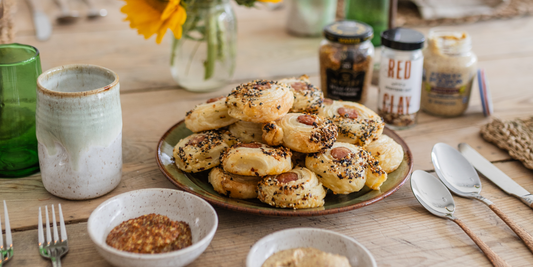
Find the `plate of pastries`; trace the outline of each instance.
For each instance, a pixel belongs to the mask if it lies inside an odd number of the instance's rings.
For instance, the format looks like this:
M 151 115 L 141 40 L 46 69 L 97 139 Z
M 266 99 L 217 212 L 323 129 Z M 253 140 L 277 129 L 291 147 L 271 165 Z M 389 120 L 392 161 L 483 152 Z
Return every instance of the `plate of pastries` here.
M 406 180 L 412 169 L 412 155 L 406 143 L 395 133 L 386 127 L 381 117 L 362 104 L 325 98 L 321 90 L 310 83 L 309 78 L 305 75 L 276 81 L 257 80 L 237 86 L 226 96 L 210 99 L 185 114 L 185 119 L 172 126 L 162 137 L 158 145 L 157 162 L 164 175 L 179 188 L 203 198 L 215 206 L 248 213 L 281 216 L 309 216 L 331 214 L 360 208 L 378 201 L 395 192 Z

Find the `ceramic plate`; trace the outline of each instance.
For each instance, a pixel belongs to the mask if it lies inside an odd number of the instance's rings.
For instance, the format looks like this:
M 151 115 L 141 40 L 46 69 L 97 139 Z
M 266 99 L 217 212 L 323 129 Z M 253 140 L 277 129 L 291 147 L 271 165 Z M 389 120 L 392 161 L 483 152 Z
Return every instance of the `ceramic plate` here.
M 253 245 L 248 254 L 246 262 L 246 267 L 261 267 L 265 261 L 273 254 L 280 251 L 289 249 L 310 247 L 318 249 L 325 252 L 344 256 L 348 259 L 351 266 L 364 267 L 377 267 L 375 260 L 370 252 L 362 245 L 352 238 L 342 234 L 327 230 L 315 228 L 294 228 L 276 232 L 262 238 Z
M 363 207 L 379 201 L 388 196 L 397 190 L 404 184 L 412 170 L 412 154 L 405 142 L 392 130 L 385 128 L 384 133 L 393 139 L 403 147 L 404 152 L 404 158 L 398 169 L 388 175 L 388 179 L 381 187 L 380 191 L 372 190 L 365 186 L 361 191 L 345 195 L 335 195 L 329 192 L 325 199 L 325 205 L 319 208 L 305 209 L 296 209 L 298 210 L 275 208 L 263 203 L 256 199 L 248 200 L 233 199 L 218 194 L 209 183 L 207 179 L 208 171 L 193 174 L 181 172 L 174 163 L 173 156 L 173 148 L 181 139 L 193 133 L 186 128 L 182 120 L 174 125 L 163 135 L 158 144 L 156 160 L 162 173 L 174 184 L 179 188 L 194 194 L 204 199 L 215 206 L 237 211 L 255 214 L 278 216 L 313 216 L 337 213 L 351 210 Z

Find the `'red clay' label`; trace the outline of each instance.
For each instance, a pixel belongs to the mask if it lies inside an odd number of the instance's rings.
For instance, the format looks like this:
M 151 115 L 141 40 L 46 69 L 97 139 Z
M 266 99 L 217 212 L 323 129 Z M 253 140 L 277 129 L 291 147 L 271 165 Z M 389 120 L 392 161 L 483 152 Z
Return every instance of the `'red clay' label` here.
M 392 59 L 393 58 L 382 57 L 381 64 L 379 86 L 379 109 L 384 112 L 402 115 L 407 114 L 413 114 L 419 111 L 420 107 L 420 101 L 423 66 L 423 58 L 415 60 L 405 57 L 406 58 L 399 57 Z

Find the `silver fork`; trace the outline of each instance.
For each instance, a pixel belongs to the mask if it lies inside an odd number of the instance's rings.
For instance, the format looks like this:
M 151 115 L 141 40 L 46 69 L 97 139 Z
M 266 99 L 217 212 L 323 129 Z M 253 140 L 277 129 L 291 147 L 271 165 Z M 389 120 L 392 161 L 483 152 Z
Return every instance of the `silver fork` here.
M 8 212 L 5 200 L 3 201 L 4 207 L 4 214 L 6 238 L 6 246 L 4 247 L 1 228 L 2 230 L 1 223 L 1 219 L 0 222 L 0 267 L 5 263 L 10 260 L 13 256 L 13 246 L 11 232 L 9 220 Z
M 53 267 L 61 267 L 61 257 L 67 253 L 69 249 L 68 247 L 67 234 L 61 207 L 58 203 L 59 210 L 59 214 L 61 237 L 61 241 L 59 238 L 56 221 L 55 214 L 54 205 L 52 205 L 53 233 L 54 237 L 52 242 L 52 236 L 50 230 L 50 226 L 47 206 L 45 206 L 46 218 L 46 231 L 47 241 L 45 244 L 42 222 L 41 208 L 39 206 L 38 231 L 39 251 L 41 256 L 49 259 L 52 261 Z

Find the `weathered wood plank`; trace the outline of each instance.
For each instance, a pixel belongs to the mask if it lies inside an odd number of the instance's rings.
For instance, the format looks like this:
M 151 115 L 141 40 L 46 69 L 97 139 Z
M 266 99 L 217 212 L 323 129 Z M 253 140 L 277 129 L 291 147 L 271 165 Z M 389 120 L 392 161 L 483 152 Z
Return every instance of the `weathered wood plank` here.
M 478 248 L 460 228 L 451 221 L 435 217 L 425 210 L 414 198 L 408 184 L 394 194 L 382 201 L 358 210 L 337 214 L 305 218 L 265 217 L 239 213 L 217 208 L 219 227 L 211 244 L 207 249 L 191 266 L 244 266 L 246 256 L 251 246 L 262 237 L 275 231 L 297 227 L 313 227 L 331 230 L 353 237 L 369 249 L 376 259 L 379 266 L 491 266 L 489 262 Z M 522 242 L 490 209 L 480 202 L 454 196 L 457 207 L 456 216 L 460 218 L 485 242 L 499 255 L 513 266 L 529 266 L 533 260 L 533 256 Z M 70 252 L 64 259 L 65 266 L 108 266 L 96 252 L 87 234 L 86 223 L 75 223 L 67 226 L 71 247 Z M 533 225 L 529 224 L 533 211 L 518 200 L 506 195 L 482 177 L 483 195 L 491 200 L 513 220 L 528 232 L 533 234 Z M 36 229 L 14 233 L 16 256 L 11 264 L 16 265 L 48 266 L 50 264 L 39 257 L 36 250 L 37 236 Z M 533 173 L 514 161 L 496 165 L 527 189 L 533 192 Z M 92 210 L 92 203 L 81 202 L 62 204 L 65 216 L 70 216 L 75 205 L 77 209 Z M 14 220 L 20 213 L 11 208 L 11 219 Z M 32 215 L 29 219 L 36 219 L 36 208 Z
M 295 38 L 285 33 L 284 27 L 287 9 L 278 10 L 235 8 L 239 23 L 238 63 L 234 83 L 223 87 L 220 91 L 198 95 L 178 88 L 169 73 L 169 35 L 159 47 L 151 40 L 146 41 L 128 26 L 119 10 L 124 2 L 113 0 L 98 0 L 97 6 L 108 8 L 109 17 L 94 21 L 82 20 L 73 25 L 57 25 L 54 21 L 54 34 L 48 42 L 35 41 L 32 22 L 25 1 L 19 1 L 19 12 L 16 16 L 18 32 L 16 41 L 37 46 L 41 52 L 43 69 L 64 64 L 87 63 L 105 66 L 117 72 L 121 78 L 122 90 L 124 167 L 122 180 L 118 187 L 108 195 L 90 201 L 68 201 L 51 196 L 44 188 L 39 175 L 17 179 L 0 179 L 0 199 L 7 200 L 15 241 L 16 255 L 11 266 L 51 266 L 37 254 L 37 212 L 39 206 L 61 203 L 67 220 L 71 250 L 62 262 L 67 266 L 109 266 L 96 252 L 86 232 L 86 221 L 91 212 L 103 201 L 121 193 L 142 188 L 175 188 L 159 171 L 155 162 L 155 147 L 162 134 L 197 104 L 215 96 L 227 94 L 236 83 L 259 78 L 273 79 L 308 73 L 315 84 L 319 84 L 317 50 L 321 38 Z M 380 266 L 490 266 L 489 262 L 471 240 L 452 222 L 432 216 L 419 205 L 407 184 L 398 191 L 382 201 L 358 210 L 333 215 L 304 218 L 261 217 L 217 209 L 220 225 L 213 241 L 206 251 L 192 266 L 243 266 L 250 247 L 260 238 L 275 231 L 295 227 L 315 227 L 333 230 L 354 237 L 372 252 Z M 493 96 L 495 116 L 504 119 L 532 115 L 533 92 L 530 88 L 533 53 L 531 32 L 533 17 L 494 21 L 455 26 L 472 34 L 474 51 L 480 58 L 479 66 L 485 69 Z M 489 159 L 528 191 L 533 192 L 533 171 L 526 169 L 518 162 L 511 160 L 507 153 L 484 141 L 479 135 L 479 127 L 491 120 L 482 116 L 478 91 L 474 89 L 470 106 L 465 115 L 457 118 L 439 118 L 420 113 L 417 127 L 397 132 L 409 145 L 414 155 L 415 169 L 433 170 L 430 158 L 431 147 L 439 141 L 455 146 L 461 142 L 467 142 Z M 497 253 L 512 266 L 530 266 L 533 256 L 516 236 L 489 208 L 474 200 L 455 197 L 457 208 L 456 214 Z M 529 223 L 533 211 L 518 200 L 505 194 L 482 176 L 483 194 L 528 232 L 533 234 L 533 226 Z M 45 12 L 53 18 L 60 12 L 53 1 L 42 1 Z M 373 87 L 367 105 L 376 110 L 377 88 Z M 70 1 L 71 5 L 81 11 L 81 1 Z M 420 31 L 427 33 L 429 29 L 421 27 Z
M 196 94 L 181 90 L 169 90 L 129 94 L 122 95 L 122 101 L 124 128 L 123 130 L 124 168 L 123 180 L 117 189 L 109 195 L 100 199 L 83 202 L 72 202 L 72 221 L 87 218 L 91 210 L 108 197 L 131 190 L 149 187 L 172 187 L 159 172 L 155 163 L 155 149 L 158 141 L 165 131 L 175 123 L 183 119 L 185 112 L 206 99 L 222 94 L 227 94 L 233 86 L 228 84 L 222 91 L 205 94 Z M 461 142 L 467 142 L 477 149 L 490 160 L 494 161 L 509 160 L 509 156 L 498 148 L 483 141 L 479 135 L 479 126 L 489 121 L 481 115 L 479 104 L 474 104 L 467 110 L 467 115 L 453 119 L 438 118 L 421 113 L 418 125 L 412 129 L 398 132 L 406 141 L 413 152 L 415 164 L 415 169 L 433 170 L 430 158 L 431 147 L 438 142 L 444 142 L 454 146 Z M 42 187 L 39 175 L 13 180 L 5 180 L 0 183 L 0 192 L 7 199 L 16 199 L 19 204 L 28 208 L 54 203 L 59 200 L 49 195 Z M 523 98 L 517 103 L 506 97 L 499 89 L 494 92 L 502 97 L 495 97 L 495 106 L 498 116 L 505 118 L 528 114 L 528 103 L 532 98 L 532 93 L 527 91 L 527 87 L 516 88 L 517 93 L 510 92 L 509 94 L 521 94 Z M 16 227 L 25 228 L 35 226 L 36 220 L 21 216 L 12 224 Z M 377 94 L 377 89 L 372 88 L 372 95 Z M 317 82 L 319 77 L 313 76 L 312 81 Z M 375 108 L 376 103 L 368 105 Z M 84 205 L 87 209 L 79 209 Z
M 169 68 L 170 35 L 166 37 L 161 45 L 156 45 L 153 39 L 146 41 L 133 30 L 128 28 L 128 23 L 121 21 L 125 16 L 119 12 L 123 1 L 106 0 L 97 2 L 98 6 L 107 8 L 111 15 L 100 20 L 89 20 L 83 19 L 72 25 L 58 25 L 54 21 L 54 31 L 51 39 L 45 42 L 37 41 L 32 32 L 33 26 L 25 1 L 19 1 L 19 10 L 17 18 L 17 25 L 20 31 L 16 38 L 17 42 L 35 45 L 41 52 L 43 70 L 56 66 L 67 64 L 82 63 L 101 65 L 116 71 L 121 78 L 123 91 L 161 89 L 168 87 L 177 88 L 176 82 L 172 79 Z M 285 25 L 287 8 L 270 12 L 267 8 L 250 9 L 242 7 L 235 7 L 239 22 L 238 31 L 238 46 L 237 66 L 233 80 L 237 81 L 295 75 L 303 73 L 318 74 L 317 50 L 321 38 L 299 38 L 291 36 L 285 32 Z M 510 58 L 520 59 L 533 56 L 533 49 L 528 44 L 533 40 L 528 33 L 533 24 L 533 19 L 529 17 L 505 21 L 493 21 L 460 26 L 455 26 L 472 34 L 474 46 L 473 51 L 478 54 L 480 61 L 506 60 Z M 43 3 L 45 12 L 53 19 L 60 11 L 51 0 Z M 421 32 L 427 33 L 429 28 L 420 27 Z M 72 2 L 73 6 L 84 6 L 79 2 Z M 486 72 L 490 80 L 494 75 L 490 72 Z

